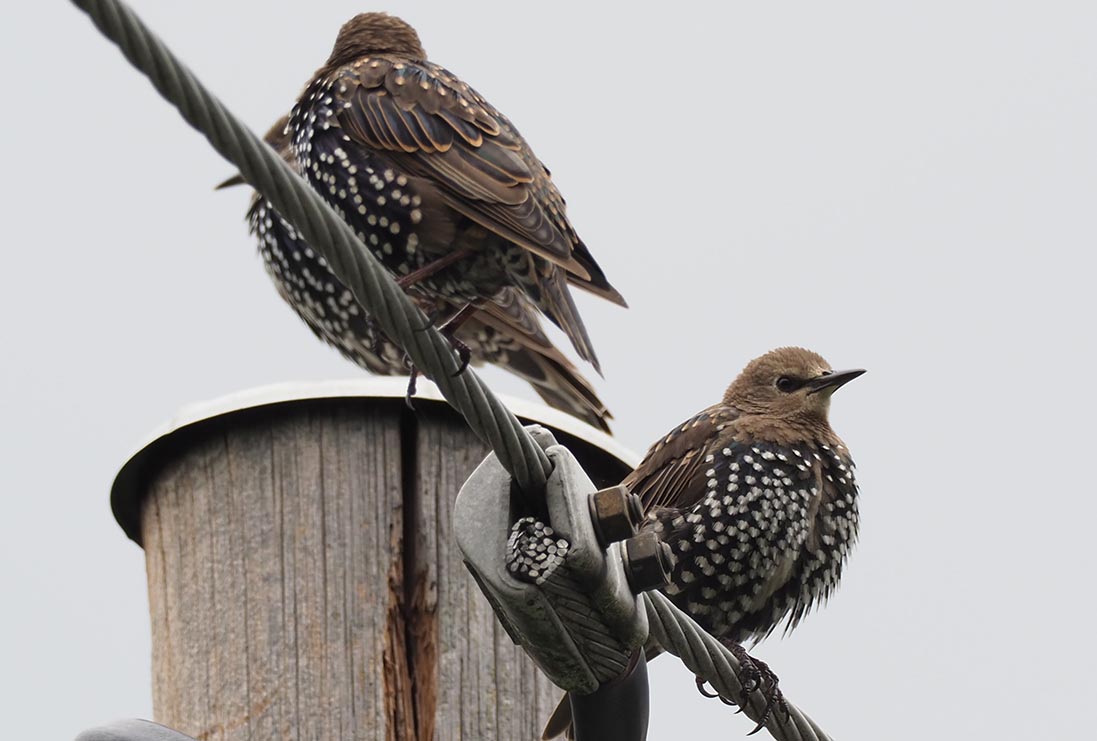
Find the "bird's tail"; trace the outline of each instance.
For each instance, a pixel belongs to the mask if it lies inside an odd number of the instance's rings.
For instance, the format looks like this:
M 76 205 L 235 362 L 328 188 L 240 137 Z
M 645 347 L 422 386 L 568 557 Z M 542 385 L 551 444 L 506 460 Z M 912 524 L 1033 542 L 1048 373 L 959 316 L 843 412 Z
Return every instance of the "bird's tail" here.
M 541 285 L 542 293 L 541 309 L 552 322 L 562 329 L 571 341 L 575 349 L 581 358 L 590 363 L 601 376 L 601 368 L 588 333 L 581 319 L 573 298 L 568 287 L 567 274 L 562 270 L 554 266 L 544 278 Z
M 598 397 L 591 386 L 565 358 L 543 354 L 528 348 L 522 348 L 517 352 L 509 353 L 501 365 L 506 369 L 527 380 L 542 399 L 551 406 L 574 416 L 606 432 L 611 432 L 607 421 L 613 417 Z
M 535 311 L 526 297 L 510 288 L 491 301 L 481 304 L 470 323 L 463 326 L 459 336 L 468 331 L 470 339 L 480 331 L 476 325 L 480 324 L 495 331 L 496 335 L 492 342 L 484 343 L 484 348 L 495 348 L 492 355 L 485 354 L 484 360 L 498 365 L 528 381 L 544 402 L 609 433 L 608 421 L 612 416 L 591 385 L 553 344 L 542 328 Z

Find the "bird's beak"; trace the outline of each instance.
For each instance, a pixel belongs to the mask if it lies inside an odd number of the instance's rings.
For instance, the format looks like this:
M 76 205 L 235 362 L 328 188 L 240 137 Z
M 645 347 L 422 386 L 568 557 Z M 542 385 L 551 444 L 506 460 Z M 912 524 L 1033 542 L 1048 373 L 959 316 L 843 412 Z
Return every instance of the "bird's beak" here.
M 851 369 L 853 370 L 834 371 L 817 377 L 809 381 L 806 385 L 809 389 L 808 393 L 809 395 L 821 392 L 832 393 L 842 386 L 867 372 L 863 369 Z

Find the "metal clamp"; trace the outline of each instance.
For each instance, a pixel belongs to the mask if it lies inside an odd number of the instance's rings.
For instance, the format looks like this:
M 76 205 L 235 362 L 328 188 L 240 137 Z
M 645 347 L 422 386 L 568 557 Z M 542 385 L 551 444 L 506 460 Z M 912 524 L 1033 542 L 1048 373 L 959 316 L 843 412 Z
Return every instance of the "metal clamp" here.
M 596 530 L 594 511 L 606 514 L 598 523 L 604 537 L 612 538 L 636 531 L 627 497 L 611 494 L 589 500 L 595 488 L 570 452 L 558 444 L 548 431 L 535 425 L 529 429 L 554 465 L 544 493 L 549 522 L 544 524 L 527 517 L 515 524 L 511 512 L 511 477 L 491 453 L 460 489 L 454 508 L 454 536 L 469 569 L 513 641 L 521 646 L 556 685 L 569 691 L 587 694 L 627 671 L 635 651 L 644 645 L 648 632 L 646 611 L 631 588 L 620 542 L 605 547 Z M 631 562 L 648 563 L 642 553 Z M 623 532 L 623 517 L 633 524 Z M 616 495 L 619 506 L 611 502 Z

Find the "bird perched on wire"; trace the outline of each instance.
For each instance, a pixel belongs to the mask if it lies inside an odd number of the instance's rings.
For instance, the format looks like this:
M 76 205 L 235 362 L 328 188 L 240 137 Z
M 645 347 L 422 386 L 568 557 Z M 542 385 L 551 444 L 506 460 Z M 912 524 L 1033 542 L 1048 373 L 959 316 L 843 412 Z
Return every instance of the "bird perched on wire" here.
M 600 371 L 598 360 L 569 290 L 570 283 L 625 306 L 622 296 L 612 287 L 566 217 L 565 204 L 545 168 L 513 125 L 478 93 L 447 70 L 428 60 L 415 30 L 404 21 L 382 13 L 362 13 L 342 26 L 327 62 L 313 75 L 291 112 L 286 130 L 292 153 L 302 175 L 344 218 L 411 296 L 430 306 L 444 329 L 452 332 L 485 304 L 510 289 L 514 289 L 567 334 L 579 355 Z
M 405 375 L 409 370 L 404 351 L 379 329 L 349 291 L 330 270 L 325 259 L 305 243 L 295 229 L 277 213 L 267 199 L 256 192 L 246 218 L 253 233 L 258 237 L 260 256 L 279 293 L 318 337 L 337 349 L 342 355 L 367 371 L 381 375 Z M 453 339 L 468 350 L 473 365 L 494 364 L 524 378 L 547 403 L 609 433 L 610 414 L 589 383 L 544 332 L 530 299 L 511 286 L 490 299 L 478 302 L 462 325 L 454 330 Z M 295 168 L 299 167 L 290 149 L 285 116 L 269 130 L 263 139 Z M 436 303 L 413 293 L 420 308 L 429 313 L 435 311 Z M 239 175 L 222 183 L 221 187 L 243 183 Z
M 741 644 L 761 640 L 785 622 L 787 631 L 793 629 L 813 606 L 829 597 L 836 586 L 858 530 L 858 492 L 851 455 L 828 421 L 831 397 L 838 388 L 863 374 L 863 370 L 834 371 L 820 355 L 798 347 L 778 348 L 750 362 L 728 388 L 720 402 L 691 417 L 655 443 L 623 483 L 644 502 L 647 528 L 655 531 L 672 549 L 674 565 L 666 593 L 674 603 L 736 654 L 750 682 L 766 689 L 770 708 L 781 701 L 776 677 L 764 663 L 749 656 Z M 561 707 L 546 728 L 546 739 L 563 731 L 570 716 Z

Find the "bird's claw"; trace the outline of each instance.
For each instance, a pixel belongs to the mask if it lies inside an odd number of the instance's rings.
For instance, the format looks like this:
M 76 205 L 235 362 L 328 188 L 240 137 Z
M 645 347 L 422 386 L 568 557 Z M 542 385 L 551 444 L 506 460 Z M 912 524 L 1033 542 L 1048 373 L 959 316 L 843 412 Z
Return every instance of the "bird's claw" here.
M 750 736 L 757 733 L 764 728 L 771 717 L 774 706 L 784 710 L 787 719 L 791 714 L 779 686 L 779 678 L 765 662 L 750 656 L 740 644 L 733 644 L 728 647 L 739 661 L 741 672 L 746 674 L 746 681 L 742 682 L 743 690 L 741 708 L 745 707 L 748 695 L 758 689 L 764 693 L 766 704 L 755 728 L 746 735 Z
M 750 656 L 744 648 L 738 644 L 727 644 L 729 648 L 740 664 L 740 678 L 741 690 L 738 702 L 729 699 L 718 692 L 711 692 L 706 689 L 706 680 L 701 676 L 696 677 L 696 684 L 699 692 L 705 697 L 718 699 L 725 704 L 738 707 L 736 714 L 743 712 L 747 705 L 751 693 L 760 690 L 764 693 L 766 703 L 765 708 L 754 729 L 746 735 L 754 735 L 763 729 L 772 716 L 775 707 L 784 713 L 786 721 L 791 717 L 791 711 L 779 688 L 779 679 L 766 663 Z
M 726 705 L 733 706 L 738 706 L 738 703 L 730 700 L 725 697 L 718 692 L 711 692 L 706 689 L 706 681 L 703 677 L 697 676 L 695 679 L 698 691 L 706 698 L 717 699 Z M 742 711 L 740 706 L 740 710 L 736 711 L 737 713 Z
M 710 692 L 705 688 L 706 680 L 702 677 L 698 675 L 695 679 L 697 688 L 700 694 L 707 698 L 712 699 L 717 698 L 723 700 L 725 699 L 717 692 Z
M 460 362 L 459 368 L 452 374 L 452 377 L 460 376 L 469 366 L 471 358 L 471 350 L 467 345 L 454 337 L 448 337 L 457 355 Z

